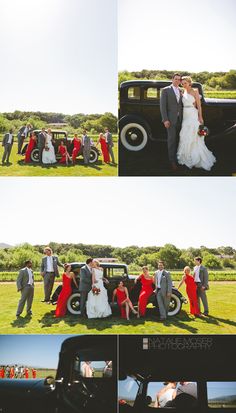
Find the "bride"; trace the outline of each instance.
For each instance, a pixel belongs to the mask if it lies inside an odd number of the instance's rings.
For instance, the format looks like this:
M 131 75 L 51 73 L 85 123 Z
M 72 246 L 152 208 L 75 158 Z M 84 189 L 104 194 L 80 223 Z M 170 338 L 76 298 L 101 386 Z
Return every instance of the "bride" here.
M 47 134 L 46 132 L 45 146 L 43 150 L 42 157 L 42 163 L 45 164 L 51 164 L 56 163 L 56 159 L 54 147 L 52 143 L 52 136 L 51 129 L 48 129 Z
M 185 90 L 182 97 L 183 107 L 183 119 L 178 149 L 177 154 L 178 164 L 185 165 L 189 168 L 195 167 L 198 168 L 202 168 L 208 171 L 211 169 L 216 160 L 211 151 L 209 151 L 204 142 L 204 137 L 199 136 L 198 133 L 199 125 L 203 123 L 202 112 L 199 91 L 192 88 L 192 79 L 188 76 L 184 76 L 182 79 L 182 85 Z
M 88 318 L 101 318 L 108 317 L 111 313 L 111 309 L 108 300 L 107 291 L 104 286 L 102 282 L 109 282 L 103 278 L 103 269 L 99 266 L 99 262 L 97 260 L 93 260 L 92 277 L 92 289 L 90 290 L 86 304 L 87 314 Z

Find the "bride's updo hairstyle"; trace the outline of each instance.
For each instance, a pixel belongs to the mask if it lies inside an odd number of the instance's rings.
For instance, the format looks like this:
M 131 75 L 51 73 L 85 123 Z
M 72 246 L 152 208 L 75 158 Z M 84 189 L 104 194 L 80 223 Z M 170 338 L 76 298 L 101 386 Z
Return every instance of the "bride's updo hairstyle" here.
M 182 76 L 181 81 L 186 80 L 184 81 L 188 82 L 191 86 L 193 82 L 192 83 L 192 78 L 189 76 Z
M 98 260 L 94 259 L 93 258 L 93 262 L 98 266 L 100 266 L 100 262 Z

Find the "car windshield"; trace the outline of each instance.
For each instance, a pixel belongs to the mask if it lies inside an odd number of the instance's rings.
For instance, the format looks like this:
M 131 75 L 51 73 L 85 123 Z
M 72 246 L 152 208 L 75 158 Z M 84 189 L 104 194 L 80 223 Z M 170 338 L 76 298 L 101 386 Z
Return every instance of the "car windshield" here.
M 123 401 L 130 405 L 131 406 L 133 406 L 135 400 L 137 395 L 138 389 L 139 391 L 140 382 L 131 377 L 128 377 L 124 380 L 120 380 L 118 385 L 118 389 L 119 401 Z

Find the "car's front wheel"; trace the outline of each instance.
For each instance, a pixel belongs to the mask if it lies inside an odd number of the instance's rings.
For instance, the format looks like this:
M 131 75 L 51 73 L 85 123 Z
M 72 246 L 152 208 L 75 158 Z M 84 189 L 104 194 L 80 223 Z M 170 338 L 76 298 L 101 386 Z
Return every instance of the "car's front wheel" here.
M 31 155 L 30 155 L 32 163 L 33 162 L 37 162 L 38 164 L 39 160 L 39 150 L 36 148 L 32 150 Z
M 173 316 L 177 315 L 180 311 L 182 307 L 182 303 L 180 299 L 177 295 L 172 293 L 170 302 L 169 307 L 168 316 Z
M 73 293 L 69 298 L 67 302 L 67 308 L 70 314 L 77 315 L 81 314 L 80 313 L 80 293 L 78 292 L 74 293 Z
M 91 163 L 92 164 L 97 162 L 98 161 L 99 153 L 97 149 L 92 147 L 90 152 L 90 156 L 89 163 Z
M 135 122 L 131 122 L 120 126 L 120 140 L 124 147 L 129 150 L 132 151 L 140 151 L 146 147 L 148 140 L 148 133 L 147 128 L 143 125 Z

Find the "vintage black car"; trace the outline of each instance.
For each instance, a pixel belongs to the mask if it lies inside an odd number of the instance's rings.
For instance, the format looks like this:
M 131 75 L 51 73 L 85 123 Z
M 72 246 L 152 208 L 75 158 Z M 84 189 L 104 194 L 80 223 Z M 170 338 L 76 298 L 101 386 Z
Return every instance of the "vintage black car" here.
M 119 134 L 120 138 L 120 151 L 133 152 L 133 158 L 121 159 L 120 160 L 122 175 L 123 162 L 131 162 L 134 157 L 135 153 L 139 163 L 141 158 L 137 157 L 137 153 L 149 147 L 151 151 L 158 152 L 158 146 L 152 146 L 155 141 L 161 145 L 161 142 L 167 142 L 167 133 L 161 119 L 160 106 L 160 97 L 162 89 L 170 84 L 170 81 L 132 80 L 121 83 L 120 88 Z M 225 99 L 205 98 L 201 83 L 193 83 L 193 87 L 198 89 L 201 97 L 204 123 L 208 128 L 210 133 L 205 139 L 206 144 L 214 153 L 218 161 L 235 171 L 236 169 L 235 151 L 236 145 L 236 99 Z
M 119 413 L 148 413 L 155 412 L 157 405 L 159 413 L 169 411 L 173 412 L 203 413 L 218 412 L 236 412 L 236 389 L 235 370 L 234 356 L 236 341 L 234 336 L 190 335 L 143 335 L 124 335 L 119 337 L 119 388 L 118 392 L 119 404 Z M 176 398 L 159 405 L 156 400 L 157 392 L 164 388 L 164 384 L 170 381 L 177 384 L 176 390 L 181 382 L 191 382 L 194 392 L 177 392 Z
M 69 154 L 72 155 L 73 147 L 73 138 L 69 138 L 67 132 L 62 130 L 52 130 L 52 137 L 53 143 L 55 150 L 56 158 L 58 161 L 61 157 L 62 156 L 58 153 L 58 149 L 62 141 L 63 141 L 67 148 Z M 91 148 L 90 159 L 90 163 L 92 164 L 97 162 L 99 157 L 100 153 L 98 149 L 95 145 L 92 145 Z M 31 161 L 35 163 L 39 163 L 39 151 L 37 147 L 36 147 L 32 150 L 31 155 Z M 76 158 L 83 157 L 82 146 Z M 28 144 L 27 144 L 23 147 L 22 154 L 23 155 L 24 155 L 27 149 Z M 33 130 L 37 137 L 41 130 Z
M 0 413 L 13 413 L 17 412 L 22 413 L 71 413 L 75 412 L 80 413 L 94 413 L 98 411 L 106 413 L 116 413 L 117 409 L 117 340 L 116 336 L 98 336 L 91 335 L 87 336 L 75 336 L 64 341 L 61 347 L 56 378 L 50 377 L 43 379 L 4 379 L 0 380 Z M 101 366 L 105 366 L 109 364 L 109 368 L 97 368 L 92 377 L 85 377 L 82 369 L 82 365 L 85 361 L 89 361 Z
M 104 277 L 110 282 L 106 286 L 107 286 L 108 296 L 109 301 L 111 305 L 113 312 L 117 312 L 118 308 L 116 304 L 112 306 L 112 297 L 114 289 L 115 289 L 120 281 L 123 281 L 125 285 L 128 289 L 130 298 L 133 304 L 136 306 L 138 302 L 139 293 L 141 288 L 140 282 L 135 283 L 136 276 L 133 276 L 128 273 L 128 267 L 126 264 L 110 263 L 99 263 L 104 270 Z M 182 304 L 187 302 L 186 298 L 173 286 L 171 299 L 169 309 L 168 316 L 174 316 L 178 314 L 181 310 Z M 67 308 L 70 313 L 75 315 L 79 314 L 80 308 L 80 294 L 74 286 L 73 289 L 72 294 L 67 303 Z M 71 263 L 72 269 L 77 275 L 79 283 L 79 272 L 84 263 Z M 149 300 L 149 301 L 154 307 L 158 307 L 155 293 L 153 293 Z

